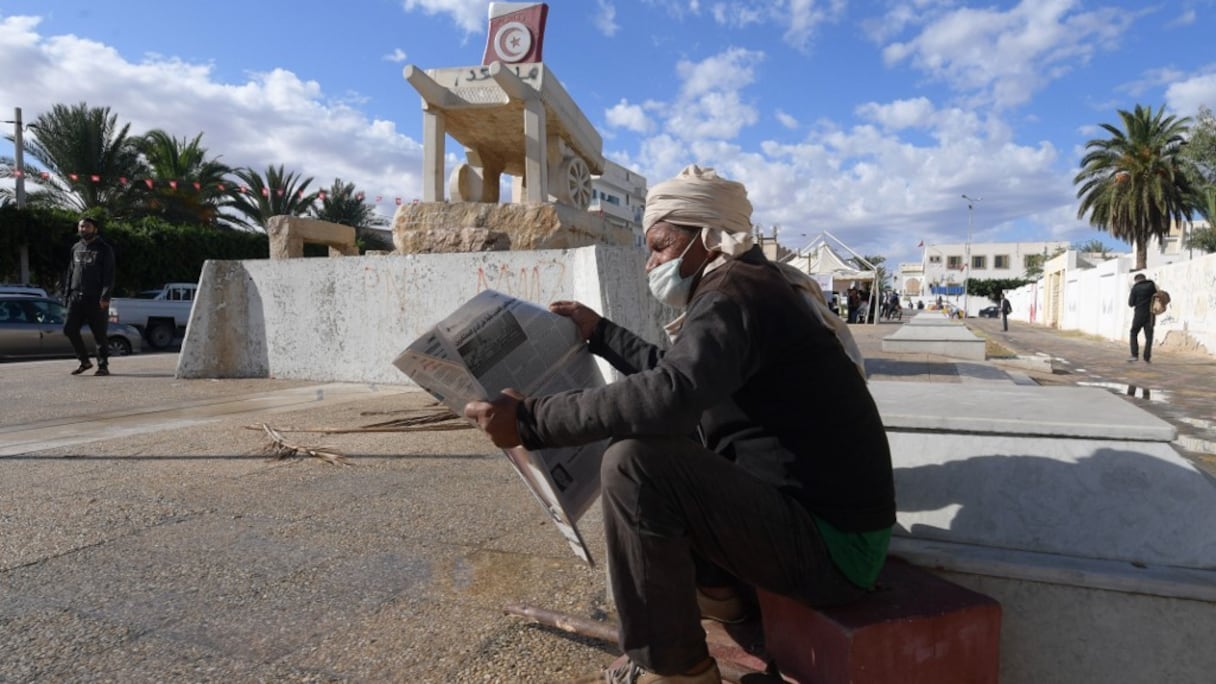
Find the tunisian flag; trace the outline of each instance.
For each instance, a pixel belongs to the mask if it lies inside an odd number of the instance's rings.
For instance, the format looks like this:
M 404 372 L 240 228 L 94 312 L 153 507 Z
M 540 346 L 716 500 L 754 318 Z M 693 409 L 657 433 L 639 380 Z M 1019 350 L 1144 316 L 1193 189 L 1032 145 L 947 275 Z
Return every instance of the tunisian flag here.
M 506 64 L 533 63 L 542 61 L 543 40 L 548 8 L 545 3 L 505 2 L 490 2 L 489 7 L 489 25 L 486 48 L 483 57 L 483 64 L 489 65 L 496 61 Z

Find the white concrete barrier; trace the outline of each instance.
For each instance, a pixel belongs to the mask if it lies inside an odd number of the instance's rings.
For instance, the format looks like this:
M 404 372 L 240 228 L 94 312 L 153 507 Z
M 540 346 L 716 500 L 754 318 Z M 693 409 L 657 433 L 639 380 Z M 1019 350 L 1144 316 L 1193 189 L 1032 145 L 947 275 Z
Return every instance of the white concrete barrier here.
M 329 381 L 409 384 L 409 380 L 390 363 L 409 343 L 478 292 L 490 288 L 542 305 L 558 299 L 577 299 L 655 343 L 666 343 L 661 326 L 675 314 L 650 297 L 644 275 L 644 252 L 635 248 L 597 246 L 566 250 L 405 255 L 276 260 L 209 261 L 205 264 L 195 304 L 177 366 L 178 377 L 266 377 Z
M 1001 679 L 1002 683 L 1073 682 L 1208 681 L 1216 668 L 1216 653 L 1205 645 L 1216 628 L 1216 493 L 1214 482 L 1169 446 L 1176 432 L 1171 425 L 1108 392 L 1097 388 L 978 385 L 875 381 L 870 384 L 888 432 L 895 469 L 898 527 L 891 552 L 938 571 L 948 579 L 996 598 L 1002 603 Z
M 883 352 L 904 353 L 926 353 L 964 359 L 983 361 L 986 357 L 986 344 L 984 340 L 976 336 L 960 321 L 952 321 L 938 318 L 931 314 L 926 317 L 918 314 L 909 324 L 900 326 L 897 330 L 881 339 Z

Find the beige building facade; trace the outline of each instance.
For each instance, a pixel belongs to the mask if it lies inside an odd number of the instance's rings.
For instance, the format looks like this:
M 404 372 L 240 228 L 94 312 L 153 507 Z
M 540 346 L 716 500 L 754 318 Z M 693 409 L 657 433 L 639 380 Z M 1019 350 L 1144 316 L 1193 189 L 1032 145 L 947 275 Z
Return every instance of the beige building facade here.
M 1010 279 L 1023 277 L 1036 260 L 1045 260 L 1068 248 L 1069 244 L 1063 241 L 1039 241 L 1033 242 L 957 243 L 926 244 L 922 246 L 922 259 L 920 263 L 900 263 L 897 285 L 901 294 L 910 297 L 938 294 L 961 294 L 964 281 L 968 279 Z

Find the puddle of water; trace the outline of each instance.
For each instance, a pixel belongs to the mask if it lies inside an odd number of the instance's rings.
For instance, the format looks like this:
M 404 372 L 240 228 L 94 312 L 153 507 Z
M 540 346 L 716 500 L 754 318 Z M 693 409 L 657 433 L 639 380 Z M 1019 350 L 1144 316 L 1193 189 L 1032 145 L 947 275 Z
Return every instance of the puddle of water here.
M 1103 388 L 1132 397 L 1137 397 L 1148 401 L 1164 403 L 1169 403 L 1171 395 L 1167 392 L 1133 384 L 1098 381 L 1076 382 L 1077 385 Z
M 1180 421 L 1197 428 L 1216 431 L 1216 421 L 1211 421 L 1204 419 L 1189 417 L 1179 417 Z
M 1187 435 L 1179 435 L 1174 443 L 1189 451 L 1206 455 L 1216 455 L 1216 441 L 1207 440 Z

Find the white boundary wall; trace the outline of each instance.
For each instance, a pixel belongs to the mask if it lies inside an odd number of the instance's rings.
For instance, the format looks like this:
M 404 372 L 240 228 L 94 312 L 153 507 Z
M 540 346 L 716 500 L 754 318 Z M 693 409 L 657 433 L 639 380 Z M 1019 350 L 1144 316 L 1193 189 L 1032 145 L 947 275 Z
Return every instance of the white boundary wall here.
M 1157 318 L 1153 346 L 1190 348 L 1199 345 L 1195 350 L 1216 356 L 1216 253 L 1191 260 L 1149 268 L 1142 273 L 1171 295 L 1172 301 L 1167 311 Z M 1068 269 L 1064 271 L 1062 300 L 1058 317 L 1060 329 L 1075 330 L 1112 340 L 1128 341 L 1133 311 L 1126 304 L 1133 280 L 1131 255 L 1104 262 L 1091 269 Z M 1044 289 L 1041 281 L 1007 293 L 1013 309 L 1012 319 L 1041 324 L 1052 319 L 1045 312 Z
M 579 300 L 658 345 L 666 342 L 661 325 L 675 315 L 649 295 L 644 272 L 645 252 L 632 248 L 594 246 L 579 249 L 206 262 L 180 356 L 176 375 L 187 378 L 264 377 L 326 381 L 412 384 L 391 362 L 411 342 L 480 291 L 493 289 L 543 306 L 560 299 Z

